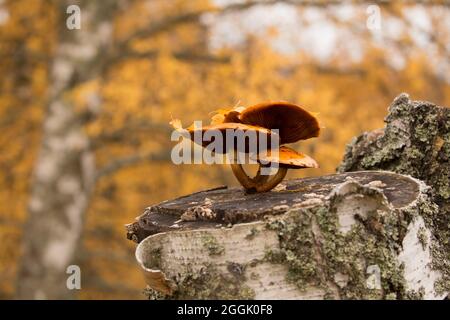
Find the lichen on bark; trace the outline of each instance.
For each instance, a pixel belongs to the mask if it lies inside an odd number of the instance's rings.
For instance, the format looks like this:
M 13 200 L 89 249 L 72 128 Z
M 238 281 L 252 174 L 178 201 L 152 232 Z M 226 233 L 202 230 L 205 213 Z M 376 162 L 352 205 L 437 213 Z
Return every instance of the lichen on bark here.
M 432 199 L 438 206 L 438 213 L 425 220 L 426 224 L 433 232 L 433 236 L 437 241 L 432 250 L 434 263 L 433 267 L 441 272 L 443 276 L 436 289 L 443 292 L 450 291 L 450 154 L 450 108 L 440 107 L 428 102 L 410 100 L 407 94 L 402 94 L 397 97 L 389 108 L 389 113 L 385 120 L 386 125 L 384 129 L 367 132 L 353 139 L 346 149 L 344 158 L 338 169 L 340 173 L 363 170 L 387 170 L 402 174 L 406 174 L 421 180 L 432 188 Z M 423 210 L 433 212 L 432 208 L 423 208 Z
M 156 295 L 153 291 L 149 291 L 148 297 L 152 299 L 156 299 L 160 298 L 177 300 L 184 299 L 213 299 L 228 300 L 232 299 L 247 300 L 253 299 L 255 295 L 254 290 L 245 285 L 245 273 L 240 273 L 238 277 L 235 270 L 222 271 L 212 264 L 206 264 L 198 271 L 194 271 L 184 274 L 182 279 L 176 280 L 176 289 L 171 296 L 167 295 L 163 297 Z
M 266 260 L 274 263 L 287 265 L 288 269 L 287 280 L 296 284 L 301 291 L 311 286 L 322 288 L 326 293 L 324 298 L 353 299 L 405 299 L 419 295 L 407 289 L 403 273 L 403 265 L 398 261 L 398 256 L 407 225 L 416 214 L 421 213 L 418 206 L 397 210 L 391 207 L 381 191 L 367 186 L 363 186 L 353 183 L 351 196 L 367 197 L 367 201 L 375 200 L 377 204 L 373 211 L 369 211 L 365 217 L 360 217 L 359 223 L 354 223 L 348 231 L 343 232 L 339 220 L 338 207 L 340 202 L 348 195 L 335 194 L 318 206 L 303 208 L 293 209 L 281 217 L 272 217 L 267 223 L 268 229 L 277 231 L 280 241 L 280 249 L 266 251 Z M 380 267 L 380 289 L 374 289 L 367 286 L 367 268 L 372 265 Z M 341 283 L 343 277 L 346 283 Z M 340 275 L 341 280 L 335 276 Z
M 202 241 L 203 245 L 208 252 L 208 254 L 212 256 L 215 255 L 220 255 L 224 253 L 225 249 L 217 240 L 213 235 L 209 234 L 205 234 L 202 238 Z

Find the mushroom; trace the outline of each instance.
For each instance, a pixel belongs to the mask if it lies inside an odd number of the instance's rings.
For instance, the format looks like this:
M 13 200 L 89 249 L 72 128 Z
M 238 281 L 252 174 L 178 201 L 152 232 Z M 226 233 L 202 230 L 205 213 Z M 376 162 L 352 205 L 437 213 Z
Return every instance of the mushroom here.
M 233 172 L 238 180 L 244 187 L 248 193 L 261 192 L 266 192 L 272 189 L 282 181 L 286 175 L 288 169 L 318 168 L 319 166 L 315 160 L 304 154 L 298 152 L 286 146 L 281 146 L 277 153 L 275 153 L 271 150 L 267 150 L 266 154 L 262 153 L 257 156 L 257 160 L 260 165 L 257 175 L 253 179 L 247 176 L 241 165 L 237 163 L 231 164 Z M 261 167 L 270 167 L 273 163 L 277 163 L 278 167 L 276 174 L 271 176 L 261 175 Z
M 271 143 L 271 139 L 276 136 L 279 139 L 278 135 L 273 131 L 269 129 L 263 128 L 258 126 L 248 125 L 240 123 L 220 123 L 211 125 L 199 127 L 197 128 L 192 125 L 185 129 L 189 133 L 190 139 L 195 143 L 197 143 L 208 150 L 213 141 L 203 139 L 204 133 L 208 131 L 218 130 L 222 135 L 224 138 L 227 130 L 237 131 L 241 131 L 244 133 L 255 132 L 256 140 L 258 144 L 255 148 L 259 151 L 265 150 L 269 147 Z M 215 152 L 223 154 L 227 153 L 231 151 L 231 146 L 226 145 L 228 141 L 224 141 L 222 147 L 224 148 L 215 151 Z M 266 135 L 267 137 L 266 142 L 268 143 L 265 145 L 259 145 L 259 135 Z M 246 140 L 245 148 L 242 150 L 236 150 L 236 148 L 232 151 L 237 151 L 247 153 L 249 153 L 250 146 Z M 171 123 L 175 129 L 182 129 L 181 124 L 178 124 L 178 120 L 173 120 Z M 201 138 L 201 141 L 196 141 L 195 138 L 198 133 Z
M 251 125 L 258 126 L 269 129 L 279 129 L 280 139 L 280 144 L 294 143 L 300 140 L 304 140 L 315 137 L 319 137 L 320 129 L 317 118 L 313 114 L 294 104 L 282 101 L 278 102 L 268 102 L 262 103 L 246 108 L 239 107 L 226 111 L 222 110 L 218 110 L 218 114 L 223 116 L 223 122 L 234 122 Z
M 200 128 L 188 127 L 188 131 L 192 140 L 194 140 L 195 133 L 200 130 L 202 134 L 208 130 L 218 130 L 224 133 L 227 129 L 247 131 L 254 131 L 258 134 L 268 134 L 267 145 L 257 145 L 257 154 L 253 154 L 249 157 L 258 161 L 259 168 L 255 178 L 249 178 L 241 164 L 237 161 L 236 150 L 233 150 L 235 157 L 230 165 L 234 174 L 239 182 L 245 189 L 247 193 L 262 192 L 270 191 L 284 179 L 288 169 L 318 168 L 317 162 L 310 157 L 285 146 L 280 147 L 277 153 L 269 149 L 271 139 L 278 134 L 273 130 L 278 129 L 280 145 L 291 143 L 319 136 L 320 128 L 315 115 L 294 104 L 282 102 L 267 102 L 248 107 L 235 107 L 229 110 L 219 109 L 212 118 L 211 125 Z M 274 175 L 261 175 L 261 168 L 268 167 L 275 163 L 279 165 L 277 171 Z M 226 153 L 230 151 L 229 146 L 225 147 L 221 150 L 214 150 L 219 153 Z M 202 146 L 207 148 L 211 142 L 202 140 Z M 171 123 L 176 128 L 182 128 L 176 120 Z M 249 153 L 248 143 L 243 150 L 237 151 Z

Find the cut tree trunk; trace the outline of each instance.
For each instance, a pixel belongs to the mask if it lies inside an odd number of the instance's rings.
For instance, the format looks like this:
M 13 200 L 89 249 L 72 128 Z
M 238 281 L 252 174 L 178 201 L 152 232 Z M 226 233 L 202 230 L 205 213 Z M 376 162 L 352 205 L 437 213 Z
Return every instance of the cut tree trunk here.
M 246 195 L 241 188 L 219 188 L 160 203 L 147 209 L 135 222 L 127 226 L 128 238 L 138 242 L 136 257 L 146 275 L 149 297 L 172 299 L 335 299 L 406 299 L 410 298 L 443 299 L 448 293 L 442 289 L 441 256 L 433 254 L 442 249 L 433 232 L 433 221 L 438 213 L 438 207 L 430 200 L 429 189 L 424 183 L 411 177 L 383 171 L 373 172 L 358 172 L 287 181 L 269 193 Z
M 149 298 L 190 298 L 309 299 L 313 298 L 358 299 L 370 298 L 383 299 L 444 299 L 450 290 L 450 163 L 450 110 L 427 102 L 410 101 L 407 95 L 402 94 L 390 105 L 386 128 L 361 135 L 348 146 L 344 160 L 338 170 L 341 174 L 286 182 L 272 192 L 246 196 L 242 190 L 221 188 L 197 193 L 150 207 L 133 223 L 127 226 L 128 238 L 139 243 L 136 256 L 147 277 Z M 360 170 L 387 170 L 392 171 L 364 171 Z

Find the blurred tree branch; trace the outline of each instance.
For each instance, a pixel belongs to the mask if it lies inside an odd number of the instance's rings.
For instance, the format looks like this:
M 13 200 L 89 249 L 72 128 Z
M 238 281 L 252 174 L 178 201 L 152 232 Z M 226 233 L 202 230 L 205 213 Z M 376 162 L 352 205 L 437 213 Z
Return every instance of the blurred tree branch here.
M 96 149 L 106 143 L 111 142 L 122 142 L 128 138 L 131 134 L 139 132 L 143 132 L 150 133 L 155 131 L 160 133 L 169 135 L 172 131 L 169 125 L 165 124 L 148 121 L 139 121 L 141 122 L 131 123 L 127 124 L 113 131 L 104 132 L 96 136 L 91 137 L 90 141 L 90 145 L 91 149 Z
M 102 177 L 113 173 L 121 169 L 147 161 L 157 162 L 164 161 L 170 161 L 170 150 L 164 150 L 159 152 L 150 151 L 150 152 L 136 154 L 115 159 L 98 169 L 96 176 L 97 180 Z
M 128 49 L 125 50 L 112 55 L 108 58 L 104 58 L 103 63 L 102 72 L 106 72 L 109 68 L 113 67 L 117 64 L 128 59 L 152 59 L 157 58 L 160 54 L 160 50 L 155 50 L 140 52 L 135 51 Z M 205 53 L 201 54 L 196 52 L 193 50 L 184 50 L 180 51 L 172 52 L 172 56 L 176 59 L 188 62 L 211 63 L 227 63 L 231 60 L 229 56 L 218 56 L 210 54 Z

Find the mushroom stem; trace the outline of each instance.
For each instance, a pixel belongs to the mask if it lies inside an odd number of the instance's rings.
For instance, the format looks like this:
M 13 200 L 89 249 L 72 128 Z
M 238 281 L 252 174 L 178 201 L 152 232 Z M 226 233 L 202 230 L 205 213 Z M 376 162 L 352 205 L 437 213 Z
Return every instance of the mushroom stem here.
M 277 173 L 273 177 L 265 176 L 260 174 L 260 167 L 255 178 L 250 178 L 245 172 L 241 164 L 237 163 L 231 163 L 230 165 L 235 176 L 240 183 L 245 189 L 247 193 L 264 192 L 270 191 L 282 181 L 286 175 L 287 171 L 287 167 L 279 167 Z
M 254 180 L 249 177 L 245 172 L 241 164 L 239 163 L 231 163 L 230 165 L 235 176 L 241 185 L 248 191 L 254 189 L 255 189 L 256 184 Z
M 265 192 L 269 191 L 279 184 L 283 180 L 287 173 L 288 168 L 283 166 L 279 166 L 276 174 L 271 176 L 267 175 L 261 175 L 261 171 L 262 165 L 260 164 L 256 175 L 254 178 L 250 178 L 245 171 L 241 164 L 238 160 L 238 155 L 236 152 L 234 155 L 234 160 L 230 163 L 233 173 L 239 182 L 245 189 L 247 193 Z
M 263 183 L 267 181 L 269 177 L 269 175 L 261 175 L 261 165 L 259 165 L 256 176 L 253 179 L 255 183 L 259 184 Z
M 263 181 L 256 186 L 256 192 L 265 192 L 269 191 L 279 184 L 284 178 L 286 176 L 288 168 L 284 167 L 279 167 L 277 173 L 272 177 L 269 180 Z

